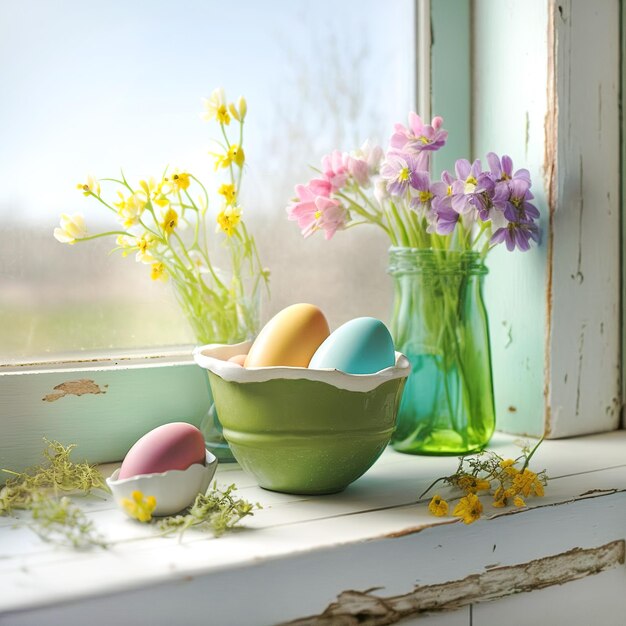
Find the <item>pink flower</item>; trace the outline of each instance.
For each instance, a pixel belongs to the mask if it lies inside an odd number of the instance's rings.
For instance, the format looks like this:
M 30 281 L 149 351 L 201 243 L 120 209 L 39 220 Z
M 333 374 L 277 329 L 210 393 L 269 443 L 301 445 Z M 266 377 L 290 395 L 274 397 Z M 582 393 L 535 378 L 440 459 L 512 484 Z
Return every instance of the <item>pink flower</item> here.
M 297 221 L 304 237 L 307 238 L 319 230 L 324 230 L 325 240 L 330 240 L 338 229 L 344 228 L 347 217 L 347 212 L 339 202 L 326 196 L 316 193 L 315 189 L 318 185 L 316 181 L 315 186 L 307 185 L 296 185 L 297 200 L 287 207 L 288 220 Z
M 322 168 L 322 173 L 324 177 L 331 185 L 333 191 L 337 191 L 345 185 L 350 174 L 349 169 L 349 154 L 343 153 L 335 149 L 332 153 L 323 157 L 321 162 Z
M 363 187 L 369 187 L 370 183 L 370 177 L 377 173 L 383 156 L 383 152 L 382 148 L 367 140 L 359 149 L 352 152 L 348 158 L 348 169 L 351 175 L 358 184 Z
M 445 143 L 449 132 L 442 129 L 443 119 L 437 116 L 432 121 L 430 125 L 424 124 L 420 116 L 413 112 L 409 113 L 409 129 L 398 123 L 394 127 L 395 131 L 390 140 L 390 150 L 419 153 L 423 151 L 435 151 L 441 148 Z

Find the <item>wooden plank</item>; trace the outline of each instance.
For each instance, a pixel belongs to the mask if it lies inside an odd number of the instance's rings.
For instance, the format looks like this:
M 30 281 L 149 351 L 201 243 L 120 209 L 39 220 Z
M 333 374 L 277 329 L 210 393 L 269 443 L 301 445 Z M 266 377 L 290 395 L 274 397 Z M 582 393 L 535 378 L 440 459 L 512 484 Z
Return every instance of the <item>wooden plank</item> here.
M 74 443 L 78 445 L 78 454 L 93 463 L 121 460 L 134 442 L 151 429 L 167 422 L 185 421 L 198 426 L 209 408 L 209 387 L 206 373 L 191 362 L 185 363 L 151 365 L 149 359 L 138 365 L 104 365 L 93 367 L 86 365 L 74 368 L 37 371 L 26 370 L 0 373 L 0 468 L 9 468 L 16 471 L 40 462 L 45 437 L 58 440 L 64 444 Z
M 527 626 L 531 624 L 567 624 L 567 626 L 588 626 L 596 623 L 605 626 L 624 626 L 626 611 L 626 567 L 615 567 L 596 576 L 591 576 L 560 586 L 534 591 L 531 598 L 526 595 L 516 595 L 490 603 L 475 604 L 472 611 L 472 626 L 500 626 L 505 623 L 509 626 Z
M 490 150 L 511 155 L 516 166 L 530 169 L 544 237 L 542 245 L 525 255 L 497 249 L 490 254 L 487 299 L 490 316 L 498 428 L 511 432 L 562 437 L 617 429 L 621 404 L 620 360 L 619 87 L 619 2 L 614 0 L 598 3 L 576 0 L 522 3 L 511 0 L 476 0 L 473 5 L 473 39 L 474 73 L 473 134 L 476 157 Z M 515 89 L 504 86 L 513 75 L 524 78 Z
M 115 544 L 108 550 L 89 553 L 56 549 L 39 541 L 29 530 L 0 527 L 0 577 L 8 582 L 0 587 L 0 612 L 61 601 L 76 602 L 96 593 L 116 594 L 147 585 L 171 584 L 177 587 L 183 580 L 222 575 L 235 570 L 243 577 L 248 568 L 278 560 L 286 562 L 316 553 L 329 554 L 336 550 L 353 550 L 355 559 L 365 544 L 382 542 L 391 547 L 400 539 L 414 537 L 419 544 L 425 536 L 441 549 L 445 536 L 464 554 L 463 541 L 480 546 L 481 561 L 458 562 L 449 551 L 448 556 L 415 571 L 406 584 L 418 578 L 421 584 L 436 584 L 472 575 L 487 564 L 503 565 L 521 563 L 581 546 L 594 547 L 623 536 L 623 527 L 620 534 L 602 534 L 605 518 L 620 527 L 621 506 L 626 509 L 626 473 L 623 455 L 626 433 L 618 432 L 570 441 L 547 441 L 537 453 L 537 466 L 547 466 L 552 478 L 545 498 L 528 501 L 535 507 L 518 511 L 486 510 L 488 518 L 468 528 L 449 518 L 433 518 L 427 511 L 428 497 L 418 504 L 417 497 L 423 483 L 456 466 L 456 459 L 422 459 L 388 451 L 380 464 L 343 494 L 301 500 L 249 487 L 244 496 L 267 506 L 246 523 L 247 530 L 216 539 L 199 532 L 188 532 L 181 542 L 154 536 L 154 530 L 125 519 L 109 500 L 106 510 L 97 500 L 92 508 L 85 507 L 103 535 Z M 516 533 L 527 524 L 531 525 L 540 516 L 545 533 L 557 534 L 559 538 L 519 544 Z M 502 529 L 500 541 L 512 544 L 495 556 L 490 546 L 497 529 Z M 293 615 L 292 619 L 322 611 L 341 589 L 334 588 L 335 594 L 312 610 Z M 226 481 L 218 471 L 218 481 L 228 483 L 243 475 L 231 467 L 225 468 Z M 500 442 L 501 451 L 513 450 L 510 438 Z M 398 565 L 392 558 L 378 569 L 391 570 Z M 364 589 L 376 585 L 374 575 L 365 586 L 344 588 Z M 580 516 L 572 506 L 585 506 Z M 594 516 L 594 524 L 587 524 L 588 516 Z M 407 593 L 412 587 L 405 587 L 397 593 Z
M 473 158 L 481 157 L 486 168 L 485 154 L 490 151 L 511 156 L 516 168 L 525 167 L 530 170 L 537 205 L 542 214 L 541 225 L 544 235 L 543 244 L 526 253 L 508 252 L 502 245 L 490 252 L 487 263 L 490 272 L 485 281 L 486 306 L 489 313 L 497 423 L 499 429 L 513 433 L 539 435 L 543 434 L 544 394 L 544 362 L 546 303 L 544 287 L 546 280 L 546 230 L 548 226 L 546 193 L 543 188 L 544 126 L 546 111 L 548 2 L 518 2 L 514 0 L 476 0 L 473 4 L 473 67 L 472 82 L 474 98 L 472 106 Z
M 620 318 L 620 211 L 619 125 L 620 11 L 618 0 L 590 3 L 583 0 L 570 0 L 549 4 L 555 35 L 551 52 L 555 75 L 555 90 L 558 106 L 553 127 L 556 137 L 548 138 L 546 167 L 548 172 L 550 223 L 549 231 L 547 368 L 548 372 L 546 430 L 551 437 L 562 437 L 613 429 L 619 426 L 621 405 Z
M 214 541 L 194 543 L 192 551 L 184 545 L 133 553 L 127 558 L 109 551 L 95 562 L 85 560 L 63 567 L 63 579 L 53 576 L 54 566 L 20 570 L 4 578 L 10 582 L 0 593 L 13 594 L 15 587 L 24 598 L 25 586 L 53 594 L 58 604 L 2 614 L 3 624 L 39 624 L 45 617 L 46 623 L 77 623 L 88 613 L 95 624 L 108 620 L 128 623 L 128 617 L 136 615 L 155 624 L 175 623 L 183 616 L 186 624 L 196 624 L 208 618 L 214 623 L 239 625 L 284 622 L 319 613 L 346 590 L 365 592 L 375 587 L 383 598 L 410 593 L 416 587 L 454 580 L 500 567 L 523 564 L 548 555 L 560 555 L 579 545 L 584 548 L 600 548 L 622 536 L 624 531 L 621 520 L 626 513 L 626 498 L 621 494 L 554 507 L 540 509 L 466 526 L 460 524 L 442 525 L 414 534 L 335 546 L 330 550 L 303 550 L 278 559 L 256 559 L 242 567 L 207 571 L 207 567 L 226 550 L 233 550 L 235 543 L 241 544 L 239 553 L 250 549 L 251 532 Z M 104 574 L 108 581 L 108 593 L 100 588 L 97 595 L 86 594 L 84 588 L 95 571 Z M 155 567 L 167 572 L 161 583 L 147 588 L 138 584 L 139 578 Z M 263 541 L 290 547 L 294 538 L 292 528 L 284 532 L 263 534 Z M 205 568 L 191 571 L 181 565 L 189 559 Z M 245 601 L 227 601 L 243 590 Z M 75 595 L 75 600 L 68 599 L 68 586 Z M 304 528 L 301 537 L 306 537 L 310 528 Z
M 382 597 L 374 591 L 345 591 L 319 615 L 290 621 L 287 626 L 327 626 L 364 624 L 371 626 L 381 626 L 395 623 L 406 617 L 433 611 L 456 611 L 460 608 L 476 603 L 488 602 L 512 595 L 567 583 L 623 565 L 625 557 L 625 540 L 618 540 L 596 548 L 585 549 L 575 548 L 564 553 L 510 566 L 490 568 L 479 574 L 474 574 L 462 579 L 431 585 L 416 585 L 412 591 L 398 596 Z
M 445 147 L 434 154 L 432 170 L 437 177 L 444 168 L 453 172 L 456 159 L 472 157 L 471 144 L 471 82 L 472 78 L 471 37 L 471 19 L 470 0 L 439 0 L 431 2 L 430 13 L 432 39 L 430 52 L 431 86 L 431 115 L 439 115 L 445 119 L 445 128 L 450 132 Z

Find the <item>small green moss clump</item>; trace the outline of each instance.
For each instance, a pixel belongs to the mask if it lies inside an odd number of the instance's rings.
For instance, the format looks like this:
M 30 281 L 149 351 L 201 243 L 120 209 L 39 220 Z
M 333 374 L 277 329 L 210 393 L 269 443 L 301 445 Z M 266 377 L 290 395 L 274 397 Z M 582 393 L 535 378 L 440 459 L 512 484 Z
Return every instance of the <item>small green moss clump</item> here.
M 165 535 L 178 532 L 181 536 L 189 528 L 207 529 L 212 531 L 215 536 L 219 536 L 236 526 L 244 517 L 253 515 L 253 510 L 262 508 L 260 504 L 253 504 L 233 495 L 236 490 L 236 485 L 231 485 L 224 491 L 219 490 L 214 482 L 213 489 L 204 494 L 198 494 L 193 504 L 186 514 L 168 517 L 159 522 L 159 527 Z
M 47 447 L 43 450 L 44 462 L 40 465 L 32 467 L 20 473 L 5 469 L 1 471 L 10 476 L 0 491 L 0 515 L 7 515 L 16 510 L 25 510 L 31 512 L 31 522 L 27 525 L 43 539 L 57 544 L 82 549 L 94 546 L 106 547 L 105 543 L 81 509 L 75 505 L 66 497 L 59 498 L 60 494 L 81 493 L 85 496 L 95 489 L 109 491 L 103 476 L 95 467 L 84 462 L 78 463 L 71 461 L 70 456 L 75 445 L 64 446 L 56 441 L 50 441 L 44 438 Z

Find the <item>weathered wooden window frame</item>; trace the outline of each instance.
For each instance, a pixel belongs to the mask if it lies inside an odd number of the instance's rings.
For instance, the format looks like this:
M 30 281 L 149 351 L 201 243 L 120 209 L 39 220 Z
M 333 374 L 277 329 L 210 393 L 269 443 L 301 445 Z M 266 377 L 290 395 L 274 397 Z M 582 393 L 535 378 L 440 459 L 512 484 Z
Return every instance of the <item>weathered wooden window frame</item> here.
M 526 112 L 526 152 L 541 150 L 547 214 L 546 246 L 535 253 L 535 287 L 543 289 L 546 306 L 544 328 L 528 340 L 539 345 L 544 373 L 542 386 L 519 366 L 521 354 L 495 359 L 498 367 L 517 366 L 514 385 L 502 384 L 498 402 L 499 428 L 509 432 L 564 437 L 619 428 L 621 406 L 620 219 L 620 47 L 621 1 L 613 0 L 597 4 L 578 0 L 545 0 L 545 7 L 539 7 L 543 21 L 533 25 L 530 35 L 545 45 L 546 88 L 544 133 L 528 138 L 529 116 Z M 80 444 L 81 453 L 93 462 L 117 460 L 147 430 L 168 421 L 183 420 L 199 425 L 209 406 L 208 384 L 205 374 L 186 357 L 160 356 L 0 367 L 0 467 L 23 467 L 36 461 L 42 446 L 42 436 Z M 483 0 L 416 0 L 418 107 L 427 117 L 431 108 L 446 117 L 455 143 L 450 153 L 470 155 L 480 140 L 480 126 L 475 110 L 480 77 L 471 61 L 477 50 L 474 17 Z M 509 260 L 509 292 L 516 280 L 528 283 L 528 268 Z M 498 308 L 492 327 L 494 351 L 501 356 L 502 329 L 497 329 Z M 596 93 L 600 103 L 593 123 L 589 120 L 588 96 Z M 515 415 L 514 405 L 525 406 L 526 416 Z M 604 45 L 588 46 L 595 33 Z M 434 164 L 438 168 L 451 166 L 443 157 Z M 524 312 L 510 311 L 515 325 Z M 576 82 L 576 76 L 585 76 L 588 80 Z M 520 3 L 510 11 L 523 11 Z

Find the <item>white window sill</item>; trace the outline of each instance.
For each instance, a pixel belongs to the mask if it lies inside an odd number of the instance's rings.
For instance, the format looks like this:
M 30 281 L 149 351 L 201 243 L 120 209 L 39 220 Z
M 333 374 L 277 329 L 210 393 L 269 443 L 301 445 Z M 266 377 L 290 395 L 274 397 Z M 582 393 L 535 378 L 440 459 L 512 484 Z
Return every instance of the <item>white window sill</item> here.
M 414 457 L 388 450 L 369 473 L 341 494 L 319 497 L 294 496 L 263 491 L 235 465 L 221 465 L 216 476 L 221 485 L 236 483 L 242 496 L 265 507 L 246 520 L 245 529 L 217 538 L 189 530 L 182 540 L 154 537 L 154 530 L 125 518 L 110 500 L 91 498 L 79 501 L 109 542 L 118 542 L 106 551 L 79 552 L 55 548 L 39 540 L 28 528 L 12 528 L 14 520 L 0 517 L 0 623 L 8 624 L 104 623 L 265 624 L 282 622 L 320 614 L 346 590 L 364 591 L 376 587 L 373 596 L 384 598 L 414 593 L 416 586 L 440 585 L 441 609 L 460 607 L 445 624 L 464 623 L 476 599 L 476 576 L 456 590 L 457 599 L 446 605 L 447 583 L 495 571 L 517 572 L 514 566 L 567 553 L 576 548 L 589 549 L 586 560 L 572 561 L 582 577 L 606 569 L 600 577 L 619 576 L 622 585 L 626 579 L 625 566 L 618 564 L 626 531 L 626 432 L 620 431 L 570 440 L 545 441 L 533 459 L 533 468 L 546 468 L 551 479 L 544 498 L 529 499 L 527 510 L 488 509 L 486 518 L 468 527 L 453 518 L 434 518 L 427 512 L 427 499 L 416 504 L 416 497 L 437 477 L 454 472 L 456 458 Z M 563 582 L 559 563 L 551 562 L 538 579 L 527 567 L 524 574 L 531 588 Z M 348 611 L 383 610 L 371 595 L 342 595 Z M 491 447 L 510 456 L 516 451 L 513 437 L 497 434 Z M 511 593 L 494 582 L 492 599 Z M 614 595 L 620 611 L 626 612 L 624 593 Z M 603 624 L 613 624 L 605 610 Z M 603 553 L 592 550 L 611 544 Z M 543 572 L 541 561 L 534 568 Z

